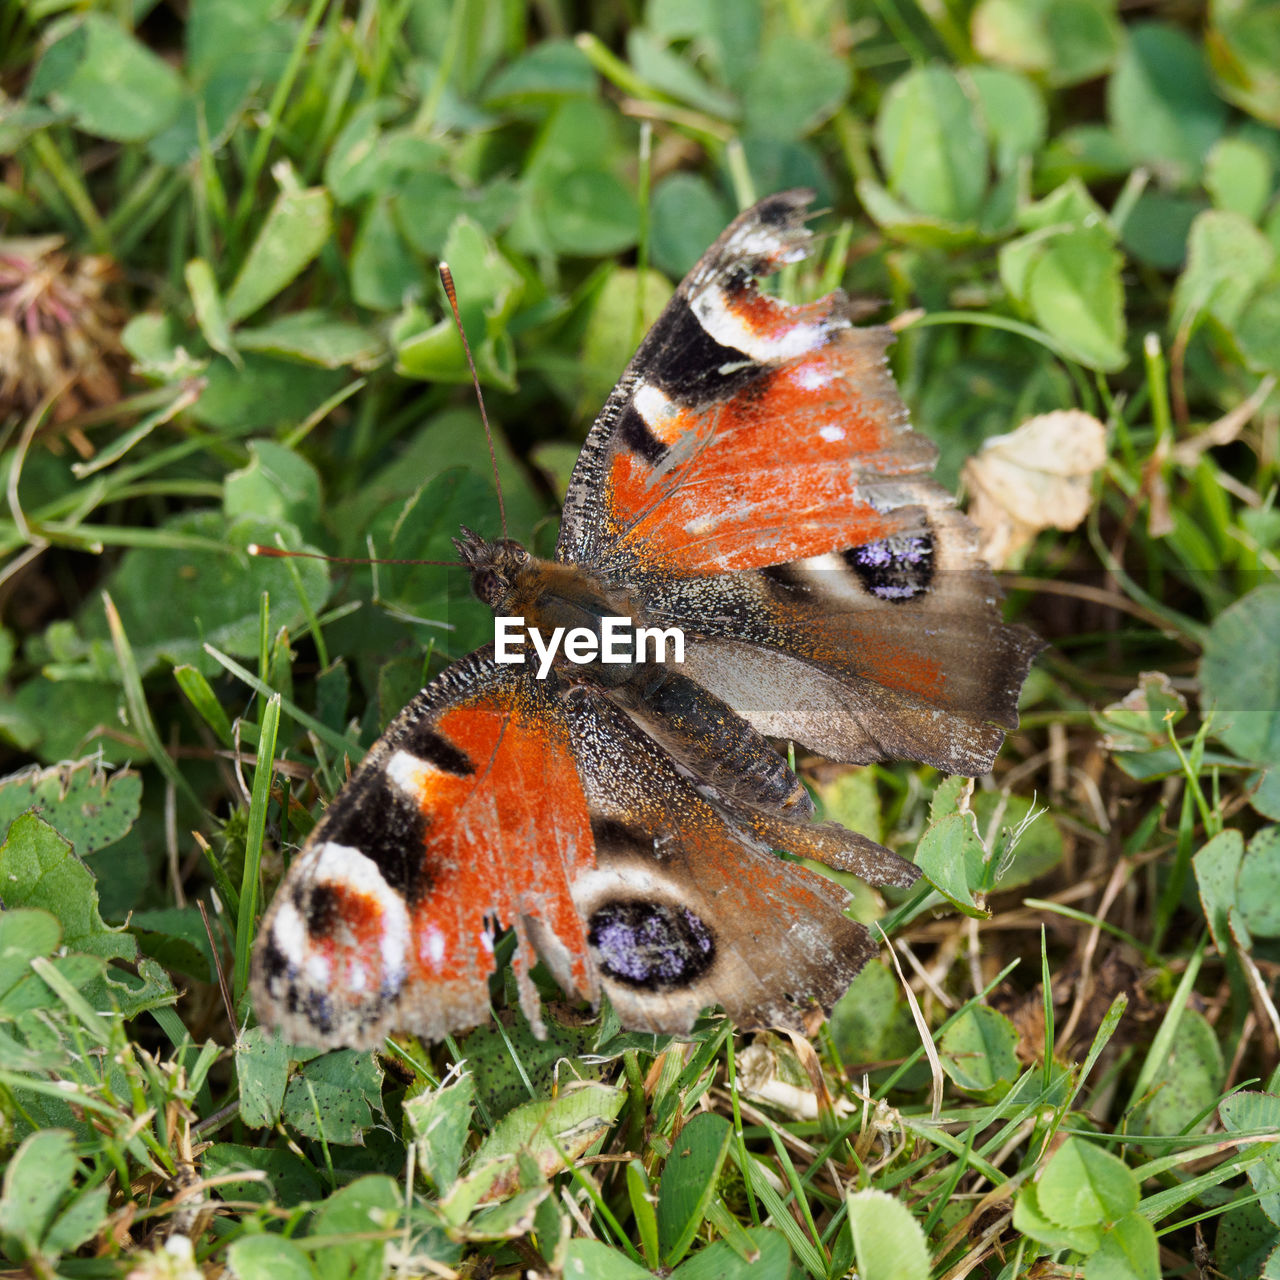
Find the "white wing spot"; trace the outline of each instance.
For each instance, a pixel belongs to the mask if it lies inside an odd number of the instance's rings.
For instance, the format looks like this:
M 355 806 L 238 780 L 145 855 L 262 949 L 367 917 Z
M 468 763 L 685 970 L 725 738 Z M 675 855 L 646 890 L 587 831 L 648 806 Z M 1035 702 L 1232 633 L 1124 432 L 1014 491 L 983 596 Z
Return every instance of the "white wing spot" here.
M 637 410 L 648 426 L 654 429 L 673 410 L 669 397 L 658 388 L 646 382 L 640 382 L 633 391 L 633 402 Z
M 398 990 L 407 975 L 410 943 L 410 926 L 407 906 L 403 897 L 388 884 L 377 865 L 358 849 L 327 841 L 317 852 L 312 873 L 313 883 L 337 885 L 373 899 L 380 911 L 380 947 L 382 963 L 382 986 L 384 990 Z
M 433 924 L 428 926 L 421 940 L 421 952 L 432 968 L 439 968 L 446 955 L 446 941 L 443 933 L 438 926 Z
M 295 970 L 301 966 L 307 951 L 306 927 L 299 912 L 291 902 L 284 901 L 277 910 L 272 925 L 271 936 L 277 950 L 283 955 L 291 970 Z
M 396 750 L 386 764 L 386 774 L 390 782 L 401 792 L 412 799 L 419 800 L 430 789 L 432 781 L 443 772 L 435 766 L 403 750 Z
M 827 339 L 827 332 L 821 324 L 781 322 L 772 329 L 757 331 L 734 312 L 721 288 L 708 287 L 691 299 L 691 307 L 705 331 L 719 343 L 757 361 L 774 361 L 792 358 L 823 346 Z

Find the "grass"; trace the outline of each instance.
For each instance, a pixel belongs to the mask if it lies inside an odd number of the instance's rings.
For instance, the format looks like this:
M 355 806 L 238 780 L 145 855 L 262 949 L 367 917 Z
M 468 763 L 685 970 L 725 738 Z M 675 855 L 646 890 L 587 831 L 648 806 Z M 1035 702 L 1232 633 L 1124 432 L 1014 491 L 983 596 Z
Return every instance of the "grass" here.
M 1280 453 L 1280 118 L 1264 8 L 1000 3 L 544 3 L 70 4 L 20 0 L 0 16 L 0 465 L 1 741 L 14 776 L 0 783 L 0 1151 L 0 1255 L 33 1276 L 516 1274 L 841 1277 L 883 1280 L 1280 1274 L 1280 1024 L 1275 1003 L 1280 872 L 1280 521 L 1275 502 Z M 669 289 L 740 206 L 767 192 L 806 183 L 827 209 L 816 255 L 782 282 L 795 298 L 841 285 L 899 328 L 893 367 L 917 423 L 937 441 L 948 486 L 987 440 L 1039 415 L 1075 409 L 1101 422 L 1098 459 L 1067 467 L 1087 424 L 1019 458 L 1010 493 L 1069 528 L 1032 528 L 996 503 L 981 517 L 1005 568 L 1010 612 L 1052 642 L 1026 686 L 1022 725 L 975 791 L 910 764 L 835 771 L 799 761 L 824 811 L 918 859 L 931 881 L 908 895 L 856 898 L 890 943 L 811 1037 L 742 1036 L 710 1014 L 686 1042 L 624 1032 L 612 1016 L 550 1003 L 546 1043 L 529 1034 L 505 967 L 494 984 L 495 1021 L 456 1040 L 318 1055 L 276 1042 L 250 1023 L 245 991 L 254 924 L 286 861 L 354 760 L 423 680 L 488 637 L 491 623 L 455 576 L 417 568 L 249 560 L 248 542 L 365 556 L 445 558 L 458 523 L 497 532 L 489 459 L 434 265 L 449 259 L 494 422 L 511 533 L 547 552 L 559 493 L 586 428 Z M 31 312 L 14 289 L 38 277 L 47 285 Z M 978 519 L 984 473 L 964 476 Z

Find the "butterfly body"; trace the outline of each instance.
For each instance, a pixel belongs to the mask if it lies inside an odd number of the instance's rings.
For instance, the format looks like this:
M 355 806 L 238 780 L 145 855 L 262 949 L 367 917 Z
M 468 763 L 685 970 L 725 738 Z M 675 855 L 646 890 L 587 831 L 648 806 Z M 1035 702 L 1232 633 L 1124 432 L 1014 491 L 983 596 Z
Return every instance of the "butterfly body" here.
M 790 739 L 838 761 L 914 758 L 955 773 L 983 773 L 1016 715 L 1016 695 L 1038 643 L 1000 620 L 995 582 L 976 555 L 974 531 L 929 476 L 934 446 L 911 430 L 884 363 L 887 331 L 853 327 L 843 294 L 795 308 L 757 292 L 753 279 L 805 254 L 804 192 L 787 192 L 762 202 L 731 225 L 677 291 L 595 422 L 571 480 L 555 559 L 536 559 L 517 543 L 464 532 L 455 543 L 481 600 L 546 636 L 584 630 L 602 651 L 608 619 L 682 633 L 682 659 L 577 660 L 562 649 L 540 668 L 487 646 L 448 668 L 398 716 L 318 823 L 267 914 L 254 956 L 253 991 L 259 1016 L 302 1043 L 370 1045 L 395 1028 L 435 1037 L 485 1019 L 496 930 L 513 928 L 520 1003 L 537 1028 L 540 1008 L 528 967 L 540 955 L 562 987 L 595 1002 L 606 991 L 625 1026 L 671 1032 L 686 1031 L 703 1007 L 719 1003 L 743 1027 L 800 1025 L 813 1006 L 829 1007 L 876 949 L 864 927 L 844 916 L 847 895 L 830 879 L 773 853 L 779 848 L 881 884 L 910 885 L 916 869 L 866 837 L 814 819 L 811 799 L 770 738 Z

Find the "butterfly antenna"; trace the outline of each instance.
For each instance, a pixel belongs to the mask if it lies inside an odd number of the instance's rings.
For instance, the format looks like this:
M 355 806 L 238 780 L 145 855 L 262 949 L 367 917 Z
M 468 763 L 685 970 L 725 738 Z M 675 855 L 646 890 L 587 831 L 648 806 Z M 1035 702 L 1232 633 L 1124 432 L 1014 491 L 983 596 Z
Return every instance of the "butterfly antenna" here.
M 477 370 L 460 315 L 452 273 L 446 262 L 441 261 L 438 268 L 440 277 L 450 304 L 458 333 L 461 340 L 476 394 L 491 461 L 498 501 L 503 537 L 509 536 L 502 487 L 499 475 L 493 436 L 486 411 Z
M 397 559 L 370 557 L 340 557 L 317 552 L 311 552 L 266 546 L 250 542 L 244 549 L 248 555 L 261 558 L 309 558 L 337 564 L 358 564 L 362 565 L 377 564 L 401 564 L 450 567 L 455 568 L 471 568 L 465 562 L 450 560 Z

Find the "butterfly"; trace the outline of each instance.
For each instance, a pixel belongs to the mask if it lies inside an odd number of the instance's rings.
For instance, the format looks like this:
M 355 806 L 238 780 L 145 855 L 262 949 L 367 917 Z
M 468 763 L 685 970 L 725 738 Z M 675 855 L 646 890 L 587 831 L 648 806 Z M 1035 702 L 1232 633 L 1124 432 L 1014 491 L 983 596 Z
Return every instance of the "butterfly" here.
M 513 970 L 522 1011 L 541 1032 L 540 1000 L 530 969 L 540 957 L 561 987 L 596 1004 L 606 993 L 624 1027 L 682 1034 L 706 1007 L 719 1004 L 741 1029 L 800 1026 L 816 1006 L 827 1011 L 877 950 L 866 928 L 846 916 L 847 892 L 797 859 L 810 859 L 878 885 L 910 886 L 917 868 L 867 837 L 815 817 L 813 800 L 770 739 L 788 740 L 837 762 L 913 759 L 954 774 L 984 774 L 1017 716 L 1016 699 L 1039 643 L 1029 630 L 1002 622 L 995 578 L 977 556 L 975 530 L 930 475 L 937 450 L 911 427 L 887 366 L 888 329 L 854 326 L 844 293 L 793 306 L 758 290 L 756 280 L 807 256 L 809 190 L 772 194 L 734 220 L 684 280 L 640 346 L 589 432 L 570 480 L 554 558 L 541 560 L 507 537 L 489 541 L 465 529 L 455 543 L 480 600 L 546 635 L 576 629 L 600 638 L 607 618 L 683 633 L 683 662 L 572 660 L 567 647 L 548 663 L 502 661 L 489 645 L 450 665 L 396 717 L 316 824 L 265 915 L 254 950 L 251 985 L 258 1018 L 300 1044 L 369 1047 L 397 1029 L 433 1039 L 487 1020 L 497 932 L 514 930 Z

